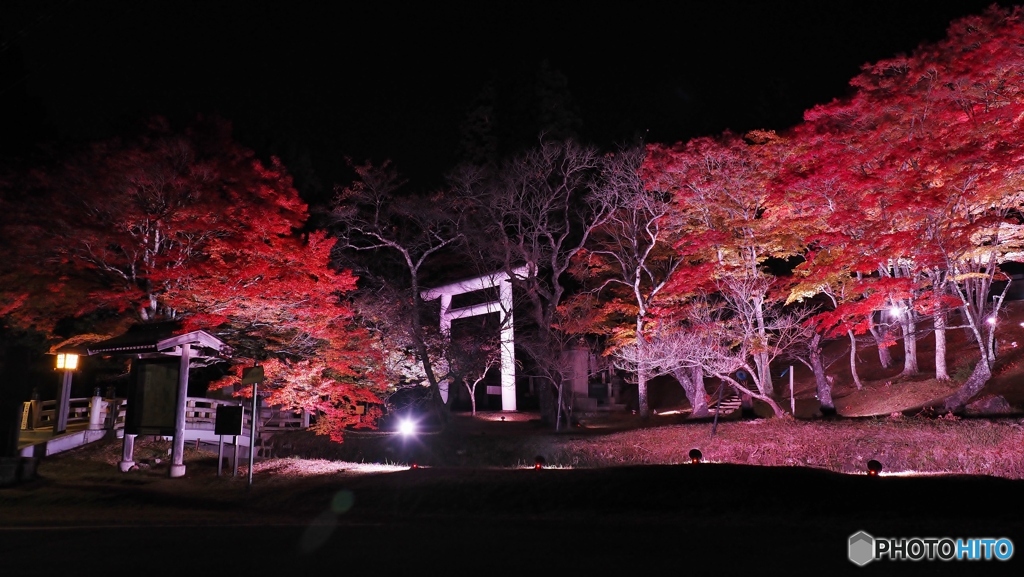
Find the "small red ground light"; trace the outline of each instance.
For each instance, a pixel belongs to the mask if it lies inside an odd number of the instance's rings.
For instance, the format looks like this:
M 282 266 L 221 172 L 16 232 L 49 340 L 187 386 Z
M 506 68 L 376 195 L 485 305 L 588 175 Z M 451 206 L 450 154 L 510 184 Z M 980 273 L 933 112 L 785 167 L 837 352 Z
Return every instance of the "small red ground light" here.
M 694 448 L 689 451 L 689 456 L 691 464 L 697 464 L 702 462 L 703 457 L 702 452 L 698 449 Z
M 873 459 L 868 461 L 867 466 L 868 472 L 868 476 L 873 477 L 877 477 L 883 469 L 882 464 L 878 461 Z
M 414 463 L 411 464 L 411 469 L 418 469 L 418 464 L 414 462 Z
M 543 469 L 543 468 L 546 463 L 546 459 L 542 456 L 539 456 L 535 457 L 535 462 L 534 469 L 537 470 Z

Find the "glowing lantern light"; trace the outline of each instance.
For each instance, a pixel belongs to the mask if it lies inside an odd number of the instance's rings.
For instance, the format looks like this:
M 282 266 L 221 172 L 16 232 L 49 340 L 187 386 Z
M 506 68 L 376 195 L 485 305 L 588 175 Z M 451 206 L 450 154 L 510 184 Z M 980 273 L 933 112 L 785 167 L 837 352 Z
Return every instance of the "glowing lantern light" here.
M 878 461 L 873 459 L 868 461 L 867 465 L 868 471 L 868 476 L 873 477 L 877 477 L 883 469 L 882 464 Z
M 72 371 L 77 369 L 79 355 L 71 353 L 61 353 L 57 354 L 56 367 L 59 370 L 63 370 Z
M 688 455 L 690 459 L 690 464 L 697 464 L 703 461 L 703 457 L 702 453 L 699 449 L 695 448 L 689 451 Z
M 74 353 L 58 353 L 56 356 L 56 369 L 63 371 L 62 383 L 58 393 L 55 411 L 53 432 L 58 435 L 67 431 L 70 401 L 70 394 L 72 382 L 72 376 L 78 365 L 79 355 Z

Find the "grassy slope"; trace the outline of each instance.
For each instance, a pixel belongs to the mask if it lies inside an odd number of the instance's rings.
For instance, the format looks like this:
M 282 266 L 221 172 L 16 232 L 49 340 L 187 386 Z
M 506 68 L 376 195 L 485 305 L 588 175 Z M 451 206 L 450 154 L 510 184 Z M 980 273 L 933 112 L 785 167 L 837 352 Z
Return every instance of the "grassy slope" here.
M 244 463 L 239 477 L 216 478 L 215 454 L 190 447 L 185 454 L 189 472 L 184 479 L 167 479 L 167 442 L 139 440 L 136 458 L 147 465 L 126 475 L 116 469 L 121 447 L 119 441 L 102 442 L 40 462 L 38 480 L 0 491 L 0 521 L 11 523 L 98 522 L 129 517 L 139 522 L 161 522 L 186 516 L 192 521 L 219 518 L 227 510 L 240 522 L 266 522 L 275 515 L 312 514 L 338 495 L 338 486 L 389 486 L 395 482 L 417 484 L 406 476 L 415 472 L 373 475 L 364 483 L 361 463 L 417 463 L 436 472 L 416 478 L 435 484 L 490 483 L 484 472 L 492 467 L 529 467 L 539 455 L 551 466 L 584 469 L 685 463 L 689 448 L 700 448 L 708 460 L 727 466 L 755 465 L 860 474 L 868 459 L 880 459 L 888 472 L 910 471 L 1024 479 L 1024 427 L 1019 416 L 997 419 L 925 418 L 916 408 L 942 398 L 958 384 L 932 380 L 932 337 L 922 339 L 919 350 L 922 376 L 898 379 L 900 368 L 882 369 L 872 348 L 864 348 L 859 356 L 865 391 L 856 391 L 845 371 L 846 359 L 841 357 L 829 371 L 836 375 L 835 399 L 842 414 L 879 416 L 830 420 L 763 419 L 720 422 L 713 437 L 711 422 L 692 422 L 681 416 L 657 416 L 644 423 L 631 414 L 582 421 L 578 428 L 556 435 L 522 414 L 504 421 L 458 415 L 450 429 L 408 440 L 386 433 L 352 433 L 341 446 L 304 432 L 280 439 L 281 454 L 290 456 L 257 462 L 254 491 L 246 492 Z M 1024 338 L 1022 307 L 1012 306 L 1003 320 L 1001 354 L 993 379 L 982 394 L 1000 394 L 1018 408 L 1024 404 L 1021 379 Z M 796 370 L 795 389 L 802 406 L 813 405 L 814 386 L 806 370 Z M 950 333 L 950 359 L 971 359 L 972 349 L 960 331 Z M 655 408 L 679 407 L 678 384 L 655 391 Z M 428 502 L 430 486 L 423 485 L 417 503 Z M 511 490 L 501 482 L 480 495 Z M 1011 346 L 1019 330 L 1021 348 Z
M 958 388 L 979 357 L 976 344 L 969 340 L 966 331 L 960 329 L 947 331 L 947 371 L 954 379 L 950 381 L 935 381 L 934 336 L 928 323 L 919 327 L 918 353 L 919 375 L 902 377 L 903 343 L 899 341 L 889 349 L 894 359 L 894 365 L 887 369 L 881 367 L 876 347 L 870 343 L 870 336 L 863 337 L 857 355 L 858 374 L 865 388 L 857 391 L 849 369 L 849 342 L 845 338 L 829 343 L 825 349 L 825 358 L 834 359 L 825 372 L 834 378 L 833 396 L 839 415 L 852 417 L 869 416 L 887 416 L 895 412 L 914 414 L 924 407 L 936 404 Z M 1010 302 L 1003 309 L 997 334 L 999 344 L 998 357 L 992 378 L 977 398 L 993 395 L 1003 396 L 1017 413 L 1024 412 L 1024 325 L 1024 302 Z M 816 411 L 815 386 L 812 373 L 805 367 L 798 364 L 794 366 L 794 388 L 798 416 L 810 416 Z M 653 385 L 651 393 L 652 407 L 659 411 L 689 408 L 681 389 L 672 378 L 661 378 Z M 776 367 L 773 372 L 780 405 L 789 410 L 789 377 L 778 377 L 785 367 Z M 717 381 L 708 380 L 707 388 L 713 395 L 717 390 Z

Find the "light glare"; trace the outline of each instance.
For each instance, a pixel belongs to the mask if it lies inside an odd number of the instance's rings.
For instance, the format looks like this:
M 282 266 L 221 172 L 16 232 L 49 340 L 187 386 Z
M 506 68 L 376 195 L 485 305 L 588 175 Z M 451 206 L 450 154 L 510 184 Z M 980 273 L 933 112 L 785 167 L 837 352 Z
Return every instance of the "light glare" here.
M 415 423 L 410 419 L 402 419 L 399 424 L 399 433 L 403 436 L 407 437 L 413 435 L 416 431 L 416 427 Z

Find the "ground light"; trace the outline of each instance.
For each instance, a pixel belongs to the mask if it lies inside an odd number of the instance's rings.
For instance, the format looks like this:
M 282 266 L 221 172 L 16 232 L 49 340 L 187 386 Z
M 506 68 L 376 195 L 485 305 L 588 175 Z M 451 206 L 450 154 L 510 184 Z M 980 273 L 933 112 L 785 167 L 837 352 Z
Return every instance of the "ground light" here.
M 404 437 L 408 437 L 414 435 L 416 432 L 416 424 L 413 420 L 405 418 L 407 419 L 402 419 L 399 423 L 398 432 Z
M 534 460 L 534 469 L 537 470 L 543 469 L 546 463 L 546 459 L 543 456 L 537 455 Z
M 868 476 L 873 477 L 878 477 L 882 470 L 882 464 L 878 461 L 873 459 L 868 461 L 867 466 L 867 472 Z
M 697 464 L 703 461 L 703 457 L 702 453 L 698 448 L 693 448 L 688 453 L 691 464 Z

